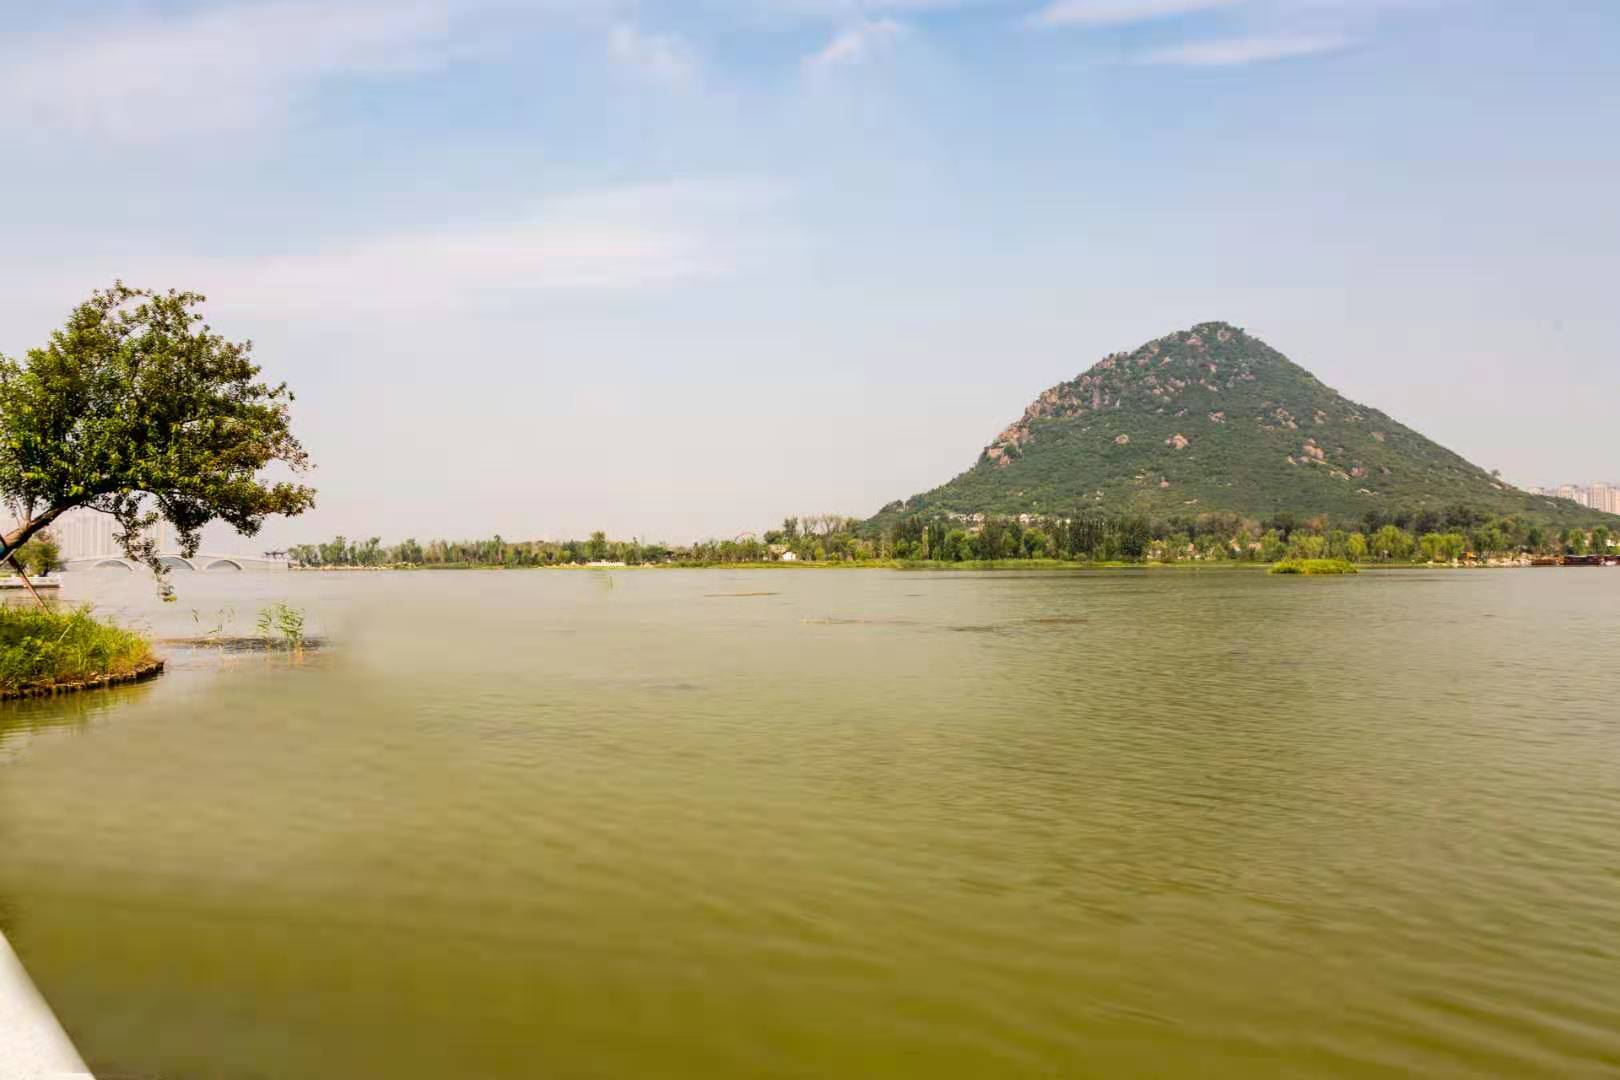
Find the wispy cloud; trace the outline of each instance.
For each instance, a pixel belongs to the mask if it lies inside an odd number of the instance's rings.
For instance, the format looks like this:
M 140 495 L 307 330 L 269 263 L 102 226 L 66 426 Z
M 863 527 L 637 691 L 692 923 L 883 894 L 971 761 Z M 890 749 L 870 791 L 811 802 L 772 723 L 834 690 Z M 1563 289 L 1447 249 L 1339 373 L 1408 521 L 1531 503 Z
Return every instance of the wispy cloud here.
M 224 286 L 270 308 L 298 311 L 325 310 L 335 298 L 379 309 L 416 311 L 464 307 L 486 298 L 563 290 L 621 290 L 722 275 L 734 268 L 738 259 L 737 220 L 748 217 L 768 195 L 748 185 L 688 182 L 606 189 L 553 198 L 524 219 L 490 225 L 391 234 L 307 253 L 218 262 L 209 271 L 224 281 Z
M 6 50 L 13 58 L 0 69 L 0 96 L 7 100 L 12 119 L 58 129 L 76 129 L 125 140 L 150 140 L 171 135 L 216 132 L 255 126 L 280 119 L 302 95 L 330 77 L 351 74 L 379 74 L 432 67 L 446 62 L 451 22 L 450 5 L 432 0 L 325 2 L 321 0 L 277 0 L 270 2 L 196 11 L 181 16 L 140 18 L 114 23 L 91 33 L 59 33 L 12 39 Z
M 923 14 L 975 7 L 1018 6 L 1028 0 L 733 0 L 741 7 L 753 11 L 763 7 L 785 15 L 821 20 L 830 19 L 840 20 L 863 17 L 879 17 L 885 14 Z
M 610 53 L 616 61 L 662 83 L 678 86 L 687 85 L 694 81 L 698 68 L 695 55 L 682 40 L 672 35 L 645 32 L 633 24 L 620 22 L 614 25 L 609 34 Z
M 865 20 L 836 34 L 824 48 L 806 58 L 805 65 L 811 68 L 826 68 L 861 63 L 891 48 L 907 31 L 906 25 L 889 17 Z
M 753 262 L 761 245 L 779 253 L 793 242 L 775 223 L 779 189 L 753 181 L 695 180 L 590 190 L 546 199 L 528 213 L 498 220 L 382 232 L 286 252 L 225 255 L 168 251 L 88 256 L 40 263 L 22 288 L 29 295 L 71 296 L 83 291 L 84 283 L 122 278 L 131 282 L 182 285 L 208 294 L 212 306 L 232 316 L 344 323 L 359 314 L 421 323 L 463 316 L 466 311 L 550 294 L 628 291 L 722 278 Z
M 1147 52 L 1136 58 L 1138 63 L 1197 67 L 1227 67 L 1315 55 L 1343 50 L 1352 44 L 1352 39 L 1338 34 L 1276 34 L 1235 37 L 1194 41 Z
M 1055 0 L 1030 17 L 1029 22 L 1036 26 L 1055 27 L 1091 27 L 1121 25 L 1167 18 L 1237 5 L 1245 0 Z

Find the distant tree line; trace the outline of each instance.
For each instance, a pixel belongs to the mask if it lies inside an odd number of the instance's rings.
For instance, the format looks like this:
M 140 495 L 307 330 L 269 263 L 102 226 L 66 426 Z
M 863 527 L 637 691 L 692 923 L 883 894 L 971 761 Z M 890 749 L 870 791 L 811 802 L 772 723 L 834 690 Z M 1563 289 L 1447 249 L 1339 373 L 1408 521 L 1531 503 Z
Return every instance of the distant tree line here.
M 900 518 L 885 527 L 878 541 L 879 557 L 938 561 L 1048 559 L 1091 562 L 1125 562 L 1197 560 L 1244 560 L 1269 563 L 1285 559 L 1341 558 L 1359 562 L 1451 562 L 1468 555 L 1485 558 L 1610 550 L 1612 539 L 1608 528 L 1551 530 L 1540 523 L 1517 516 L 1495 518 L 1464 506 L 1446 510 L 1367 514 L 1362 520 L 1339 525 L 1323 515 L 1304 519 L 1286 511 L 1261 520 L 1225 511 L 1151 519 L 1141 514 L 1113 514 L 1090 509 L 1066 516 L 958 518 Z
M 326 543 L 296 545 L 288 550 L 289 560 L 301 567 L 378 567 L 403 566 L 438 567 L 531 567 L 601 563 L 622 563 L 630 565 L 668 562 L 674 553 L 666 545 L 636 541 L 614 541 L 598 530 L 585 540 L 549 541 L 508 541 L 497 535 L 488 539 L 464 541 L 434 540 L 424 545 L 413 538 L 394 545 L 383 545 L 378 537 L 351 541 L 341 535 Z
M 377 537 L 293 546 L 288 555 L 296 565 L 307 567 L 542 567 L 600 563 L 698 565 L 746 564 L 789 559 L 813 563 L 908 561 L 948 563 L 1042 559 L 1086 563 L 1204 560 L 1274 563 L 1280 560 L 1336 558 L 1373 563 L 1452 562 L 1467 556 L 1490 558 L 1611 551 L 1615 538 L 1607 527 L 1558 530 L 1519 516 L 1495 517 L 1461 506 L 1439 511 L 1371 512 L 1358 521 L 1337 523 L 1324 516 L 1303 518 L 1285 511 L 1261 520 L 1226 511 L 1156 518 L 1140 513 L 1111 513 L 1091 508 L 1066 515 L 917 515 L 891 519 L 880 526 L 834 513 L 791 517 L 763 535 L 701 541 L 682 547 L 636 540 L 612 540 L 599 530 L 585 540 L 508 541 L 497 535 L 487 540 L 381 543 Z
M 876 545 L 881 557 L 938 561 L 1048 559 L 1091 562 L 1125 562 L 1197 560 L 1245 560 L 1269 563 L 1285 559 L 1341 558 L 1361 562 L 1450 562 L 1468 556 L 1495 558 L 1525 554 L 1578 554 L 1611 548 L 1612 537 L 1608 528 L 1551 530 L 1535 521 L 1516 516 L 1494 518 L 1465 506 L 1439 511 L 1369 513 L 1359 521 L 1339 525 L 1323 515 L 1304 519 L 1285 511 L 1261 520 L 1225 511 L 1151 519 L 1141 514 L 1112 514 L 1091 509 L 1064 516 L 899 518 L 884 527 Z

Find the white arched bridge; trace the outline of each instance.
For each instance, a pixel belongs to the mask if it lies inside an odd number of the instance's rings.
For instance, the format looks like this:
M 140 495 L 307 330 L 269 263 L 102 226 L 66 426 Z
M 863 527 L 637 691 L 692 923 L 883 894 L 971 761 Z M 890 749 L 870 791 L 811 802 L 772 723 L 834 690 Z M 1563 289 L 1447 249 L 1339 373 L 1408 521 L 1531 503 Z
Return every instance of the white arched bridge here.
M 158 560 L 170 571 L 227 572 L 286 570 L 289 564 L 284 557 L 275 557 L 278 553 L 261 556 L 201 553 L 188 557 L 178 553 L 162 553 Z M 93 571 L 134 572 L 141 568 L 141 564 L 122 555 L 80 557 L 66 560 L 64 569 L 70 571 Z

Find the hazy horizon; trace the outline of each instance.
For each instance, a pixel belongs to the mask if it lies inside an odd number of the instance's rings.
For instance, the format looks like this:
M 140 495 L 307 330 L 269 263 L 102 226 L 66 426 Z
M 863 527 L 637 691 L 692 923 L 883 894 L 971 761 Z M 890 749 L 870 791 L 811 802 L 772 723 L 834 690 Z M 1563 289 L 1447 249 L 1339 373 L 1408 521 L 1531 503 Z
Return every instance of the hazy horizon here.
M 596 529 L 675 542 L 763 529 L 797 512 L 865 514 L 953 477 L 1039 393 L 1112 353 L 1208 319 L 1241 325 L 1333 385 L 1522 486 L 1620 477 L 1611 433 L 1620 407 L 1613 283 L 1620 275 L 1619 10 L 1597 2 L 1508 10 L 1468 0 L 800 0 L 613 3 L 606 0 L 106 2 L 56 11 L 15 4 L 0 52 L 0 130 L 15 159 L 0 177 L 0 219 L 11 255 L 0 268 L 0 352 L 16 357 L 43 340 L 92 289 L 112 282 L 203 291 L 216 329 L 253 340 L 267 376 L 294 386 L 296 427 L 316 463 L 317 510 L 266 528 L 266 547 L 336 535 L 569 537 Z

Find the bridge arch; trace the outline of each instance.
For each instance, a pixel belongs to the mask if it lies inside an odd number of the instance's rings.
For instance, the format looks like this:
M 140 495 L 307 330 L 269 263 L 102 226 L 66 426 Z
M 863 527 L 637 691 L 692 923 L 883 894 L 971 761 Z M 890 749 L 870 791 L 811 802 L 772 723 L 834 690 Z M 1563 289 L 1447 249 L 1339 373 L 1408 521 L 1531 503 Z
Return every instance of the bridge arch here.
M 174 555 L 164 555 L 159 558 L 159 563 L 166 568 L 171 569 L 196 570 L 196 568 L 190 561 L 183 557 Z
M 239 572 L 245 569 L 241 563 L 231 558 L 218 558 L 210 562 L 204 567 L 205 571 L 220 571 Z
M 95 570 L 118 569 L 127 572 L 134 572 L 134 566 L 126 560 L 117 557 L 98 560 L 90 568 Z

